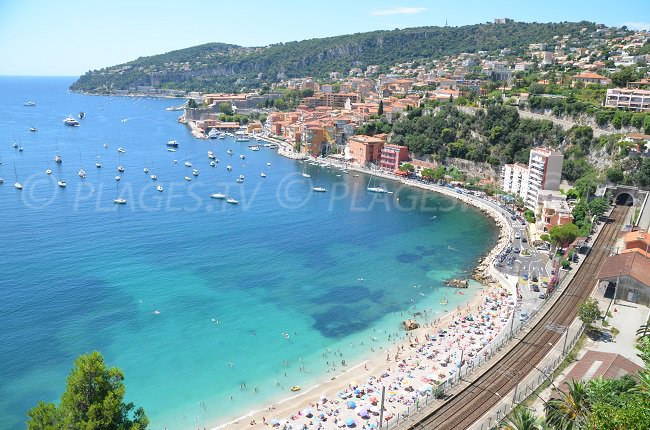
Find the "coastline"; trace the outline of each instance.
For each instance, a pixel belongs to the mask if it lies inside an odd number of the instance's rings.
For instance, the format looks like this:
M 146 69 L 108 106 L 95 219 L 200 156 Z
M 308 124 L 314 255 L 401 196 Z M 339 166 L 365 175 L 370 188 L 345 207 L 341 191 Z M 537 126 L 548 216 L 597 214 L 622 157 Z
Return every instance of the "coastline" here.
M 431 322 L 425 323 L 415 330 L 403 332 L 403 338 L 392 346 L 380 349 L 379 352 L 370 357 L 354 363 L 343 372 L 329 379 L 317 381 L 299 393 L 280 399 L 272 404 L 249 412 L 236 418 L 230 417 L 226 423 L 222 420 L 208 426 L 213 430 L 228 428 L 258 428 L 269 425 L 271 418 L 291 417 L 297 426 L 302 415 L 301 411 L 311 408 L 325 408 L 325 403 L 329 401 L 328 407 L 338 405 L 337 394 L 352 389 L 356 381 L 382 381 L 381 375 L 391 374 L 394 367 L 396 372 L 397 361 L 392 361 L 389 357 L 401 358 L 398 354 L 408 354 L 409 361 L 414 348 L 421 345 L 419 339 L 430 339 L 433 332 L 447 326 L 451 327 L 474 311 L 479 312 L 489 296 L 504 296 L 504 290 L 513 301 L 512 306 L 504 307 L 508 318 L 512 318 L 517 295 L 515 286 L 495 270 L 492 263 L 496 257 L 508 244 L 512 235 L 512 228 L 510 223 L 502 213 L 473 195 L 462 194 L 450 189 L 407 179 L 399 178 L 379 172 L 369 171 L 358 166 L 331 161 L 332 165 L 398 182 L 405 185 L 439 193 L 475 207 L 492 219 L 499 230 L 499 234 L 495 246 L 484 256 L 479 259 L 472 277 L 481 283 L 482 289 L 477 292 L 468 300 L 466 309 L 456 309 Z M 294 153 L 286 142 L 266 137 L 259 136 L 264 141 L 279 144 L 278 155 L 293 159 L 303 159 L 304 155 Z M 499 326 L 497 333 L 484 347 L 489 347 L 503 331 L 505 323 Z M 395 415 L 406 409 L 392 405 L 386 412 Z M 334 422 L 327 421 L 324 428 L 334 427 Z M 293 428 L 290 420 L 284 420 L 288 428 Z M 425 367 L 425 372 L 430 373 L 431 369 Z M 317 419 L 309 419 L 310 424 Z M 505 319 L 502 313 L 501 320 Z

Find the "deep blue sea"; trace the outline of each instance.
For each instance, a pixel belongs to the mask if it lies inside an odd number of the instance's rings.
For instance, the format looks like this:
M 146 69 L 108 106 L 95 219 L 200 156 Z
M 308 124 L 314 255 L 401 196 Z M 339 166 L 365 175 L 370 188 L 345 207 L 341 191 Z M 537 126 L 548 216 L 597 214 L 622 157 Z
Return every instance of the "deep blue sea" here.
M 441 315 L 468 296 L 453 295 L 441 285 L 444 279 L 464 276 L 496 241 L 495 224 L 476 210 L 445 197 L 382 180 L 373 181 L 395 191 L 391 196 L 367 193 L 368 178 L 285 159 L 265 147 L 256 153 L 232 139 L 197 140 L 176 120 L 181 113 L 164 110 L 183 100 L 89 96 L 67 92 L 74 78 L 38 78 L 0 77 L 0 179 L 0 220 L 0 430 L 24 428 L 27 410 L 39 400 L 58 401 L 75 356 L 98 349 L 109 364 L 125 371 L 128 400 L 145 408 L 154 429 L 190 429 L 225 420 L 289 395 L 292 385 L 308 386 L 332 376 L 325 372 L 328 351 L 340 351 L 350 366 L 368 356 L 409 313 L 431 308 L 431 315 Z M 87 114 L 79 127 L 66 127 L 61 120 L 82 110 Z M 240 200 L 236 206 L 208 197 L 221 191 Z M 210 168 L 206 152 L 213 149 L 221 163 Z M 166 141 L 179 140 L 178 152 L 166 152 Z M 186 182 L 192 171 L 183 164 L 187 159 L 200 174 Z M 112 203 L 118 194 L 129 201 L 123 207 Z M 115 182 L 118 164 L 126 167 L 119 183 Z M 310 186 L 326 186 L 328 193 L 312 193 Z M 81 167 L 88 173 L 84 180 L 76 175 Z M 16 179 L 25 186 L 21 192 L 13 187 Z M 57 152 L 64 161 L 58 166 L 53 160 Z M 59 179 L 67 180 L 67 188 L 56 186 Z M 241 174 L 246 178 L 241 185 L 234 180 Z M 439 303 L 444 296 L 450 301 L 445 307 Z M 35 107 L 22 106 L 32 100 Z

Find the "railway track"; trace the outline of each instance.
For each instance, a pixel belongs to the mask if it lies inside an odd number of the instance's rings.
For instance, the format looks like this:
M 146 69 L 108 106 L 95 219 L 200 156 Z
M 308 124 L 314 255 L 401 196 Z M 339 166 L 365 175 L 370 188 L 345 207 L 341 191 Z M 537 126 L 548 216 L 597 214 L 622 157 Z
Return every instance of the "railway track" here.
M 620 229 L 627 207 L 617 205 L 611 213 L 609 222 L 605 225 L 592 247 L 591 253 L 587 256 L 569 284 L 561 293 L 560 297 L 551 309 L 507 352 L 495 363 L 475 380 L 434 410 L 422 417 L 417 423 L 409 425 L 407 429 L 467 429 L 501 400 L 500 392 L 504 395 L 514 389 L 518 382 L 534 369 L 563 335 L 550 327 L 568 327 L 576 317 L 579 304 L 590 295 L 595 286 L 595 278 L 616 239 L 616 234 Z

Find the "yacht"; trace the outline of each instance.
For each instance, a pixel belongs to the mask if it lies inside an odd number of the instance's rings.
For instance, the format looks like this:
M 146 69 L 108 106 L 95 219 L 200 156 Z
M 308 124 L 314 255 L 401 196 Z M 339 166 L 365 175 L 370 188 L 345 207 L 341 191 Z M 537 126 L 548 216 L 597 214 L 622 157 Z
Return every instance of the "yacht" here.
M 214 128 L 209 131 L 208 136 L 209 138 L 214 139 L 218 137 L 219 135 L 219 133 L 216 128 L 215 130 Z
M 213 151 L 209 150 L 207 154 L 209 159 L 210 159 L 214 160 L 216 157 Z
M 153 180 L 157 180 L 157 175 L 153 174 L 149 176 L 151 177 L 150 178 Z
M 197 169 L 193 169 L 193 173 L 192 171 L 193 176 L 197 176 L 199 175 L 199 171 Z
M 306 173 L 302 173 L 302 176 L 306 178 L 310 178 L 311 177 L 310 174 Z
M 312 190 L 315 192 L 327 192 L 327 189 L 323 187 L 312 187 Z
M 51 175 L 52 173 L 53 172 L 49 169 L 48 169 L 44 172 L 48 175 Z
M 125 168 L 124 167 L 120 165 L 120 166 L 117 167 L 117 171 L 120 172 L 124 172 L 125 170 Z
M 266 173 L 262 172 L 261 171 L 260 175 L 262 178 L 266 178 L 267 177 Z
M 79 126 L 79 122 L 74 118 L 73 119 L 72 115 L 70 115 L 62 121 L 66 125 L 75 127 Z
M 191 162 L 187 161 L 185 161 L 184 164 L 186 167 L 192 167 L 192 166 Z
M 116 204 L 121 205 L 125 205 L 127 202 L 127 200 L 122 198 L 117 198 L 113 200 L 113 203 Z
M 210 197 L 214 199 L 225 199 L 227 196 L 225 194 L 221 193 L 214 193 L 216 194 L 211 194 L 211 196 Z
M 258 145 L 250 145 L 248 146 L 249 150 L 254 151 L 258 151 L 260 150 L 260 146 Z
M 162 192 L 163 192 L 163 188 L 162 185 L 159 185 L 156 187 L 157 191 Z
M 382 187 L 367 187 L 367 191 L 375 193 L 382 193 L 391 194 L 393 193 L 389 191 Z
M 66 181 L 62 180 L 58 180 L 57 183 L 59 187 L 64 188 L 65 188 L 67 184 L 66 185 Z
M 84 178 L 86 177 L 86 172 L 82 169 L 80 169 L 78 173 L 78 176 L 83 179 Z
M 171 140 L 166 143 L 167 147 L 176 148 L 180 145 L 179 144 L 178 141 L 174 140 Z
M 226 198 L 226 202 L 230 204 L 234 204 L 234 205 L 238 204 L 238 201 L 236 199 L 232 198 L 228 198 L 227 200 Z
M 118 175 L 115 176 L 115 181 L 120 181 L 121 177 Z
M 240 136 L 235 139 L 236 142 L 247 142 L 251 140 L 248 137 L 244 136 Z
M 23 106 L 30 107 L 36 106 L 35 102 L 31 101 L 28 101 L 24 103 Z
M 55 154 L 54 160 L 57 164 L 61 164 L 62 162 L 62 158 L 58 153 L 56 156 Z

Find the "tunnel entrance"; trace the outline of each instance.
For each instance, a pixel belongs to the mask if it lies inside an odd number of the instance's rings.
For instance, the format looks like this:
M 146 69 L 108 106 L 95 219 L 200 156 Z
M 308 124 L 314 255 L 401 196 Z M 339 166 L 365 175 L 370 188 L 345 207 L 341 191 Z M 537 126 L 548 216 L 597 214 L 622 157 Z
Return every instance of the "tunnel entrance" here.
M 633 197 L 628 193 L 625 192 L 621 193 L 617 196 L 615 201 L 616 205 L 633 206 L 633 201 L 634 203 Z

